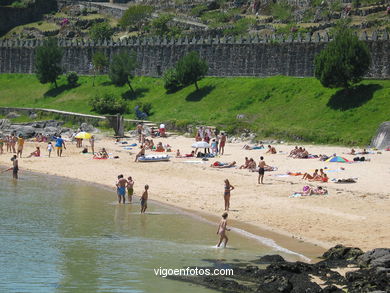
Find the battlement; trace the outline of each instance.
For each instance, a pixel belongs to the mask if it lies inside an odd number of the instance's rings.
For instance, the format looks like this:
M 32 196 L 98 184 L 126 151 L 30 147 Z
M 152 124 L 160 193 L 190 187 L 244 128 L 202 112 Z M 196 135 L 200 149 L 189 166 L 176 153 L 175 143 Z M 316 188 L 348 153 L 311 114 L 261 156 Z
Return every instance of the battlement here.
M 280 35 L 271 35 L 262 38 L 256 35 L 250 38 L 234 37 L 215 37 L 183 38 L 175 39 L 152 37 L 126 39 L 119 41 L 108 40 L 96 42 L 89 40 L 58 40 L 59 46 L 63 48 L 64 52 L 62 63 L 65 72 L 74 71 L 80 74 L 92 74 L 92 56 L 97 51 L 103 51 L 110 59 L 121 50 L 136 51 L 138 64 L 136 75 L 161 76 L 165 70 L 174 66 L 179 59 L 190 51 L 196 51 L 209 63 L 209 76 L 255 76 L 264 77 L 278 75 L 297 76 L 301 77 L 314 75 L 314 58 L 326 45 L 331 39 L 329 35 L 314 34 L 299 34 L 286 36 Z M 35 40 L 0 40 L 0 73 L 34 73 L 35 48 L 41 45 L 43 41 Z M 359 36 L 360 39 L 366 41 L 372 56 L 371 67 L 367 77 L 372 78 L 390 78 L 390 40 L 387 32 L 375 32 L 371 35 L 363 34 Z

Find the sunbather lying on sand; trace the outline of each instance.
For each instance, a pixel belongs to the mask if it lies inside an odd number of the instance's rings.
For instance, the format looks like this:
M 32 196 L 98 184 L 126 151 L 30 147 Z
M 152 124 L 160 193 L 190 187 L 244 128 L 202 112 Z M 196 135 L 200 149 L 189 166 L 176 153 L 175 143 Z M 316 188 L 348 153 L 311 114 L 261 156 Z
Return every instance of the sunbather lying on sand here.
M 309 186 L 304 186 L 303 188 L 303 192 L 295 192 L 295 194 L 300 194 L 304 196 L 307 196 L 315 194 L 316 195 L 323 195 L 328 193 L 326 189 L 320 186 L 316 187 L 318 188 L 313 188 Z
M 258 145 L 252 146 L 248 145 L 245 145 L 244 144 L 243 149 L 250 150 L 260 149 L 264 149 L 264 145 Z
M 210 167 L 217 168 L 228 168 L 235 167 L 236 165 L 236 161 L 234 161 L 230 163 L 225 163 L 217 161 L 215 162 L 214 163 L 210 165 Z

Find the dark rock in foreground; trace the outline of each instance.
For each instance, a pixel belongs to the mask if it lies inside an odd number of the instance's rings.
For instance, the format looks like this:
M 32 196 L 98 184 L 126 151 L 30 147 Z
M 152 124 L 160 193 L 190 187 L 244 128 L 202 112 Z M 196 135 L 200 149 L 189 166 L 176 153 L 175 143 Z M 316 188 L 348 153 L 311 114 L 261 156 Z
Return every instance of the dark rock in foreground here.
M 230 276 L 173 276 L 168 278 L 189 282 L 222 292 L 230 292 L 234 293 L 247 292 L 270 293 L 337 293 L 341 292 L 358 293 L 390 293 L 390 249 L 380 248 L 369 251 L 365 253 L 358 248 L 348 247 L 337 245 L 324 253 L 320 262 L 313 264 L 298 262 L 287 262 L 282 257 L 274 255 L 264 256 L 249 263 L 224 263 L 224 267 L 233 269 L 234 275 Z M 345 276 L 336 271 L 343 268 L 347 271 Z M 265 268 L 260 268 L 254 264 L 270 264 Z M 217 267 L 204 267 L 212 272 Z

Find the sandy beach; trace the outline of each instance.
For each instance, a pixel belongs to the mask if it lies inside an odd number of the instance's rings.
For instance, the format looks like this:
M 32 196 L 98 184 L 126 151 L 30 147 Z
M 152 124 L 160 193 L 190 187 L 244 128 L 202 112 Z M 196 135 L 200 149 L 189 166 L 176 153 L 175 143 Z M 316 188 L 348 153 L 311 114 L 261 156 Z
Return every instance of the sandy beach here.
M 67 148 L 60 159 L 53 153 L 51 158 L 47 158 L 46 143 L 26 142 L 23 157 L 19 162 L 22 178 L 24 170 L 68 177 L 113 187 L 113 199 L 117 199 L 114 190 L 117 174 L 134 177 L 135 182 L 135 194 L 139 196 L 145 183 L 150 185 L 150 199 L 192 211 L 201 212 L 214 216 L 220 216 L 224 209 L 223 199 L 224 179 L 228 178 L 235 189 L 231 195 L 231 208 L 229 218 L 235 220 L 315 244 L 327 248 L 339 243 L 350 246 L 357 246 L 364 250 L 380 247 L 390 247 L 390 152 L 363 155 L 371 161 L 347 164 L 323 162 L 316 159 L 294 159 L 287 156 L 293 145 L 275 145 L 278 153 L 273 155 L 265 154 L 266 150 L 243 150 L 244 143 L 227 143 L 224 155 L 205 162 L 195 158 L 174 158 L 176 149 L 180 149 L 182 154 L 190 153 L 194 139 L 176 136 L 156 140 L 172 146 L 172 158 L 170 162 L 149 163 L 135 163 L 134 159 L 139 147 L 128 150 L 123 149 L 123 145 L 115 143 L 113 139 L 97 136 L 95 150 L 104 146 L 111 155 L 120 159 L 94 160 L 91 154 L 81 154 L 75 143 L 67 143 Z M 288 198 L 293 192 L 301 191 L 304 185 L 318 186 L 315 182 L 304 181 L 300 176 L 286 176 L 287 172 L 313 172 L 316 168 L 326 168 L 329 179 L 357 178 L 357 183 L 347 184 L 338 184 L 331 182 L 320 184 L 329 190 L 329 195 Z M 257 173 L 238 168 L 220 169 L 211 168 L 210 164 L 217 160 L 224 162 L 236 161 L 239 167 L 244 161 L 244 157 L 254 158 L 257 162 L 262 154 L 267 164 L 278 167 L 278 171 L 266 172 L 263 185 L 257 184 Z M 351 150 L 345 147 L 304 145 L 311 154 L 331 154 L 336 153 L 350 160 L 355 156 L 344 154 Z M 11 166 L 10 153 L 0 154 L 0 165 Z M 25 158 L 40 144 L 43 157 L 35 158 Z M 137 142 L 135 138 L 127 138 L 129 144 Z M 13 176 L 8 172 L 0 176 Z

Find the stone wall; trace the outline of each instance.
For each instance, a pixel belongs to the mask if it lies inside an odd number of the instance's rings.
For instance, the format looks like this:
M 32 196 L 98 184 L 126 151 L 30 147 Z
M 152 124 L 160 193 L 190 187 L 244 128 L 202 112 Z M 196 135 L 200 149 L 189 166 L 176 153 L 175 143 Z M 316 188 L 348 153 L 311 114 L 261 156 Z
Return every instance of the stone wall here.
M 122 50 L 130 51 L 134 50 L 137 54 L 138 62 L 137 75 L 154 76 L 160 76 L 167 69 L 175 65 L 178 59 L 190 51 L 195 50 L 209 63 L 209 76 L 253 76 L 264 77 L 278 75 L 296 76 L 300 77 L 313 76 L 314 72 L 314 67 L 313 63 L 315 55 L 324 47 L 329 40 L 329 36 L 309 35 L 299 36 L 295 39 L 291 37 L 285 39 L 281 36 L 275 36 L 265 39 L 260 39 L 256 37 L 249 39 L 202 38 L 198 39 L 160 39 L 156 38 L 134 39 L 129 39 L 118 42 L 106 41 L 97 43 L 89 42 L 66 41 L 60 40 L 59 45 L 64 49 L 63 66 L 66 71 L 74 71 L 80 74 L 92 74 L 90 64 L 94 52 L 101 50 L 110 57 Z M 40 45 L 40 41 L 21 41 L 0 41 L 0 73 L 34 73 L 34 52 L 36 47 Z M 372 54 L 372 64 L 367 77 L 381 79 L 390 78 L 390 43 L 388 33 L 383 34 L 380 38 L 376 32 L 371 36 L 363 35 L 359 37 L 365 40 Z
M 35 3 L 26 8 L 16 8 L 8 6 L 0 6 L 0 35 L 5 33 L 14 27 L 20 25 L 32 22 L 37 20 L 41 18 L 43 14 L 47 13 L 56 9 L 57 5 L 56 0 L 35 0 Z

